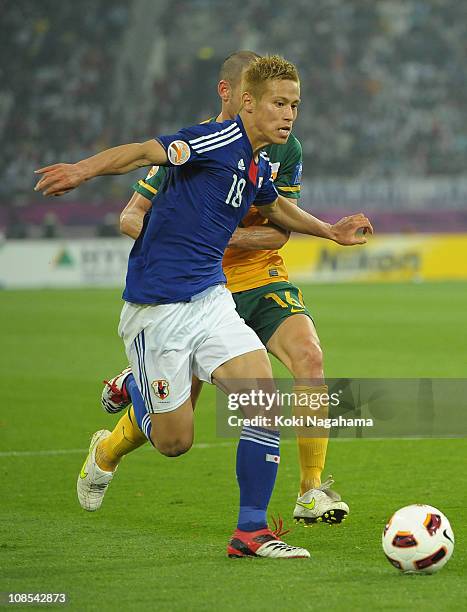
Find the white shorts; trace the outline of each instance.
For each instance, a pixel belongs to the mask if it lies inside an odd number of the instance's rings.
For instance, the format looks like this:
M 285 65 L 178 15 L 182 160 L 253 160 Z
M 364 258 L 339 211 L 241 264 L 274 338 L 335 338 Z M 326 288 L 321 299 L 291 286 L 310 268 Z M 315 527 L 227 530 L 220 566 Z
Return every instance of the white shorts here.
M 193 374 L 203 381 L 211 383 L 211 375 L 216 368 L 235 357 L 264 347 L 255 332 L 245 324 L 238 314 L 231 293 L 223 285 L 217 285 L 196 301 L 161 305 L 142 305 L 125 303 L 122 310 L 118 332 L 124 341 L 127 357 L 149 413 L 157 413 L 173 411 L 189 398 Z

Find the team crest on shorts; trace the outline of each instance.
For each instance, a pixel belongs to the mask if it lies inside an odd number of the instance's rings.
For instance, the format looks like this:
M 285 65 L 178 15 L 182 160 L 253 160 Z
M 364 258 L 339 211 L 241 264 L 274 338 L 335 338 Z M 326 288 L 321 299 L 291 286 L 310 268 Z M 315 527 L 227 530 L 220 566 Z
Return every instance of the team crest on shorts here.
M 167 150 L 167 154 L 169 159 L 172 164 L 177 165 L 181 165 L 187 162 L 191 155 L 190 147 L 186 142 L 179 140 L 171 142 Z
M 161 380 L 156 380 L 152 382 L 152 386 L 155 393 L 157 397 L 161 400 L 165 400 L 169 395 L 169 382 L 164 379 L 159 379 Z

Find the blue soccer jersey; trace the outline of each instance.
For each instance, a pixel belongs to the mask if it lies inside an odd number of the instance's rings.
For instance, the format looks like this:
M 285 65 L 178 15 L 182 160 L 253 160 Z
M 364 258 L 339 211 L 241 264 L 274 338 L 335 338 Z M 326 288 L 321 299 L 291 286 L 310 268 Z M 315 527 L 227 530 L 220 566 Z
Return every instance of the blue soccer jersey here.
M 188 301 L 195 295 L 212 286 L 226 281 L 222 268 L 222 260 L 228 241 L 253 202 L 258 206 L 272 203 L 278 196 L 272 181 L 270 164 L 266 154 L 261 153 L 256 164 L 252 149 L 241 119 L 238 115 L 234 121 L 202 124 L 183 129 L 173 135 L 157 138 L 167 152 L 169 169 L 167 176 L 157 195 L 157 204 L 146 218 L 144 229 L 130 253 L 124 300 L 140 304 L 161 304 Z

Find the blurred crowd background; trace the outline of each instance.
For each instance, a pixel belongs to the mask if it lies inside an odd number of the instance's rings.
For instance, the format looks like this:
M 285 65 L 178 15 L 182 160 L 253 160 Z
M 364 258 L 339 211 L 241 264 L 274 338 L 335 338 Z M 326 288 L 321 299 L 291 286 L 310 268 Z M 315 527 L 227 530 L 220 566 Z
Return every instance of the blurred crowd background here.
M 75 161 L 110 146 L 172 132 L 219 112 L 216 88 L 219 65 L 228 54 L 241 48 L 263 53 L 279 53 L 299 65 L 303 97 L 295 132 L 304 147 L 303 207 L 330 216 L 363 208 L 380 220 L 380 230 L 454 230 L 467 228 L 467 6 L 455 0 L 292 0 L 287 3 L 274 0 L 245 0 L 241 3 L 212 0 L 83 0 L 74 3 L 55 0 L 1 0 L 0 130 L 3 152 L 0 173 L 0 229 L 8 237 L 117 234 L 118 213 L 131 195 L 130 187 L 140 174 L 98 179 L 60 200 L 46 200 L 33 192 L 34 169 L 58 161 Z

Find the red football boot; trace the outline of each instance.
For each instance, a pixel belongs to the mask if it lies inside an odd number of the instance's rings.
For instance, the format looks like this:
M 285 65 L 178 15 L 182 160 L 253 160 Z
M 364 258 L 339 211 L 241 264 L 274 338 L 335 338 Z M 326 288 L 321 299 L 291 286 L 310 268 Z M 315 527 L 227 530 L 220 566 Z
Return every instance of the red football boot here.
M 274 521 L 275 530 L 271 531 L 269 528 L 265 528 L 251 532 L 236 529 L 229 542 L 227 549 L 227 553 L 230 558 L 251 557 L 263 557 L 283 559 L 288 558 L 309 558 L 310 554 L 306 549 L 288 545 L 278 538 L 289 531 L 282 532 L 283 520 L 279 518 L 279 525 Z
M 101 403 L 105 411 L 112 414 L 118 413 L 130 404 L 131 400 L 124 384 L 126 379 L 131 372 L 131 368 L 127 367 L 119 374 L 108 381 L 104 381 L 105 385 L 101 397 Z

